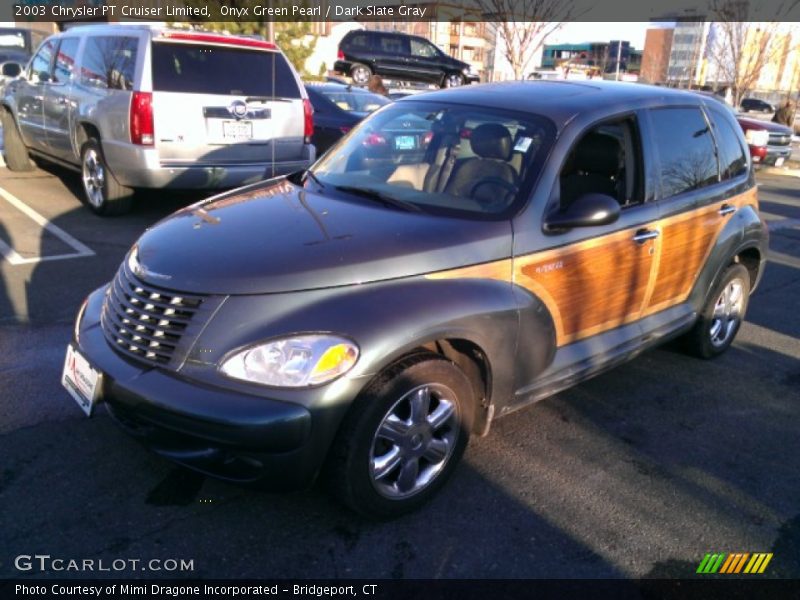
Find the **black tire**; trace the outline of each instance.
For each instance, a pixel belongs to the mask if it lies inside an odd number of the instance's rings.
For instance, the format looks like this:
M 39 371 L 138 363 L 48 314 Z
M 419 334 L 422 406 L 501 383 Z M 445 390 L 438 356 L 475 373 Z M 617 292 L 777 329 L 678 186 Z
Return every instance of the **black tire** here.
M 733 342 L 744 318 L 748 304 L 750 289 L 750 274 L 742 264 L 733 264 L 725 270 L 710 294 L 693 328 L 683 338 L 683 347 L 689 354 L 706 359 L 714 358 L 725 352 Z M 731 294 L 727 303 L 723 297 L 724 292 Z M 727 311 L 730 304 L 731 311 Z M 733 292 L 738 289 L 738 293 Z
M 474 415 L 474 393 L 468 378 L 456 365 L 434 353 L 421 353 L 401 361 L 377 377 L 356 400 L 342 423 L 329 455 L 324 475 L 331 490 L 341 501 L 354 510 L 372 518 L 385 519 L 393 518 L 417 509 L 430 500 L 449 479 L 461 458 L 467 445 Z M 398 444 L 377 434 L 390 414 L 408 416 L 392 423 L 403 423 L 397 430 Z M 396 449 L 397 463 L 380 476 L 375 473 L 377 463 L 374 459 L 376 449 L 388 458 Z M 410 398 L 424 398 L 426 389 L 429 393 L 429 405 L 420 414 L 427 416 L 415 421 Z M 399 478 L 408 465 L 414 485 L 403 491 Z M 447 414 L 450 409 L 451 416 L 436 428 L 428 417 Z M 445 456 L 440 461 L 430 461 L 429 456 Z M 415 406 L 425 407 L 423 400 Z M 415 473 L 412 463 L 418 465 Z
M 14 171 L 30 171 L 35 169 L 35 164 L 31 159 L 18 128 L 15 120 L 10 112 L 4 109 L 2 115 L 4 155 L 5 163 L 9 170 Z
M 121 185 L 116 179 L 106 163 L 100 142 L 92 137 L 81 146 L 81 176 L 84 192 L 84 203 L 95 213 L 102 216 L 116 216 L 124 214 L 130 211 L 133 198 L 133 188 Z M 92 164 L 96 165 L 93 172 Z
M 352 63 L 350 70 L 350 76 L 354 83 L 358 85 L 367 85 L 373 74 L 372 69 L 367 65 L 360 63 Z
M 447 73 L 442 79 L 440 86 L 442 88 L 451 88 L 460 87 L 465 84 L 465 79 L 463 75 L 459 73 Z

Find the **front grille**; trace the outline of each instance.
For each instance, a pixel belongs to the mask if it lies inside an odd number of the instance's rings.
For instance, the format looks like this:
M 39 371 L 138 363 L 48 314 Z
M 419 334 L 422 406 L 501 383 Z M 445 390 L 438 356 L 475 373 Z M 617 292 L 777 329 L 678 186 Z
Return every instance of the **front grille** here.
M 102 314 L 102 326 L 105 337 L 114 348 L 123 354 L 153 366 L 167 365 L 175 358 L 181 339 L 205 299 L 201 296 L 184 294 L 159 288 L 145 284 L 128 271 L 127 266 L 123 263 L 112 283 L 104 303 Z
M 769 140 L 768 144 L 771 146 L 786 146 L 790 145 L 791 141 L 791 135 L 787 134 L 777 133 L 769 133 Z

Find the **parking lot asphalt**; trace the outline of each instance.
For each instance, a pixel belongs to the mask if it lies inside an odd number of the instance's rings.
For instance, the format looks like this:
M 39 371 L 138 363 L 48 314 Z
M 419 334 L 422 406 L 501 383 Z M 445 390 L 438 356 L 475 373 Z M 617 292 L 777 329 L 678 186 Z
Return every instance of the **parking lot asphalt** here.
M 146 227 L 193 199 L 160 194 L 142 197 L 131 215 L 115 219 L 96 218 L 79 204 L 77 176 L 54 168 L 16 175 L 0 168 L 0 241 L 15 252 L 0 260 L 0 577 L 92 576 L 155 577 L 446 577 L 484 578 L 689 577 L 706 552 L 774 552 L 766 577 L 800 577 L 800 315 L 800 178 L 760 177 L 762 210 L 771 223 L 771 261 L 733 348 L 718 360 L 706 362 L 684 356 L 671 347 L 652 351 L 625 365 L 495 423 L 487 438 L 474 439 L 455 477 L 431 505 L 418 512 L 387 524 L 365 521 L 336 504 L 320 487 L 292 494 L 268 494 L 235 487 L 185 471 L 145 451 L 102 414 L 88 420 L 58 382 L 76 308 L 88 292 L 110 279 L 127 249 Z M 192 559 L 191 572 L 142 571 L 138 568 L 93 573 L 18 571 L 14 557 L 37 554 L 68 559 Z M 76 242 L 94 253 L 77 256 Z

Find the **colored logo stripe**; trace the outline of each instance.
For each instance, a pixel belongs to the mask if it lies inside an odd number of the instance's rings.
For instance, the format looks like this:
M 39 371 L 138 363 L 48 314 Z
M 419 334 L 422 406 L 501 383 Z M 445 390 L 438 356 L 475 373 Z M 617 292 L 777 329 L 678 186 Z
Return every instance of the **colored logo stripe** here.
M 767 566 L 773 557 L 773 553 L 733 553 L 729 554 L 723 553 L 706 553 L 696 572 L 700 574 L 713 574 L 717 573 L 724 574 L 763 574 Z

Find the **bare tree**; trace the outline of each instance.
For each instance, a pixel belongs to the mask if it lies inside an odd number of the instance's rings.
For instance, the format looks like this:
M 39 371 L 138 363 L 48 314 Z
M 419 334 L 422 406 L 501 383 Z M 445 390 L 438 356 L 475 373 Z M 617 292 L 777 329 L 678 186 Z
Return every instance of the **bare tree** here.
M 546 39 L 565 22 L 573 18 L 573 0 L 475 0 L 483 17 L 497 33 L 499 50 L 511 66 L 515 79 L 522 79 L 534 55 L 543 45 Z
M 712 26 L 714 31 L 708 52 L 710 62 L 716 69 L 718 83 L 729 84 L 734 105 L 738 106 L 743 98 L 756 86 L 765 66 L 778 59 L 783 45 L 774 42 L 780 26 L 779 21 L 759 22 L 748 22 L 750 7 L 748 0 L 712 0 L 711 5 L 712 16 L 717 20 Z M 790 6 L 797 3 L 790 1 Z

